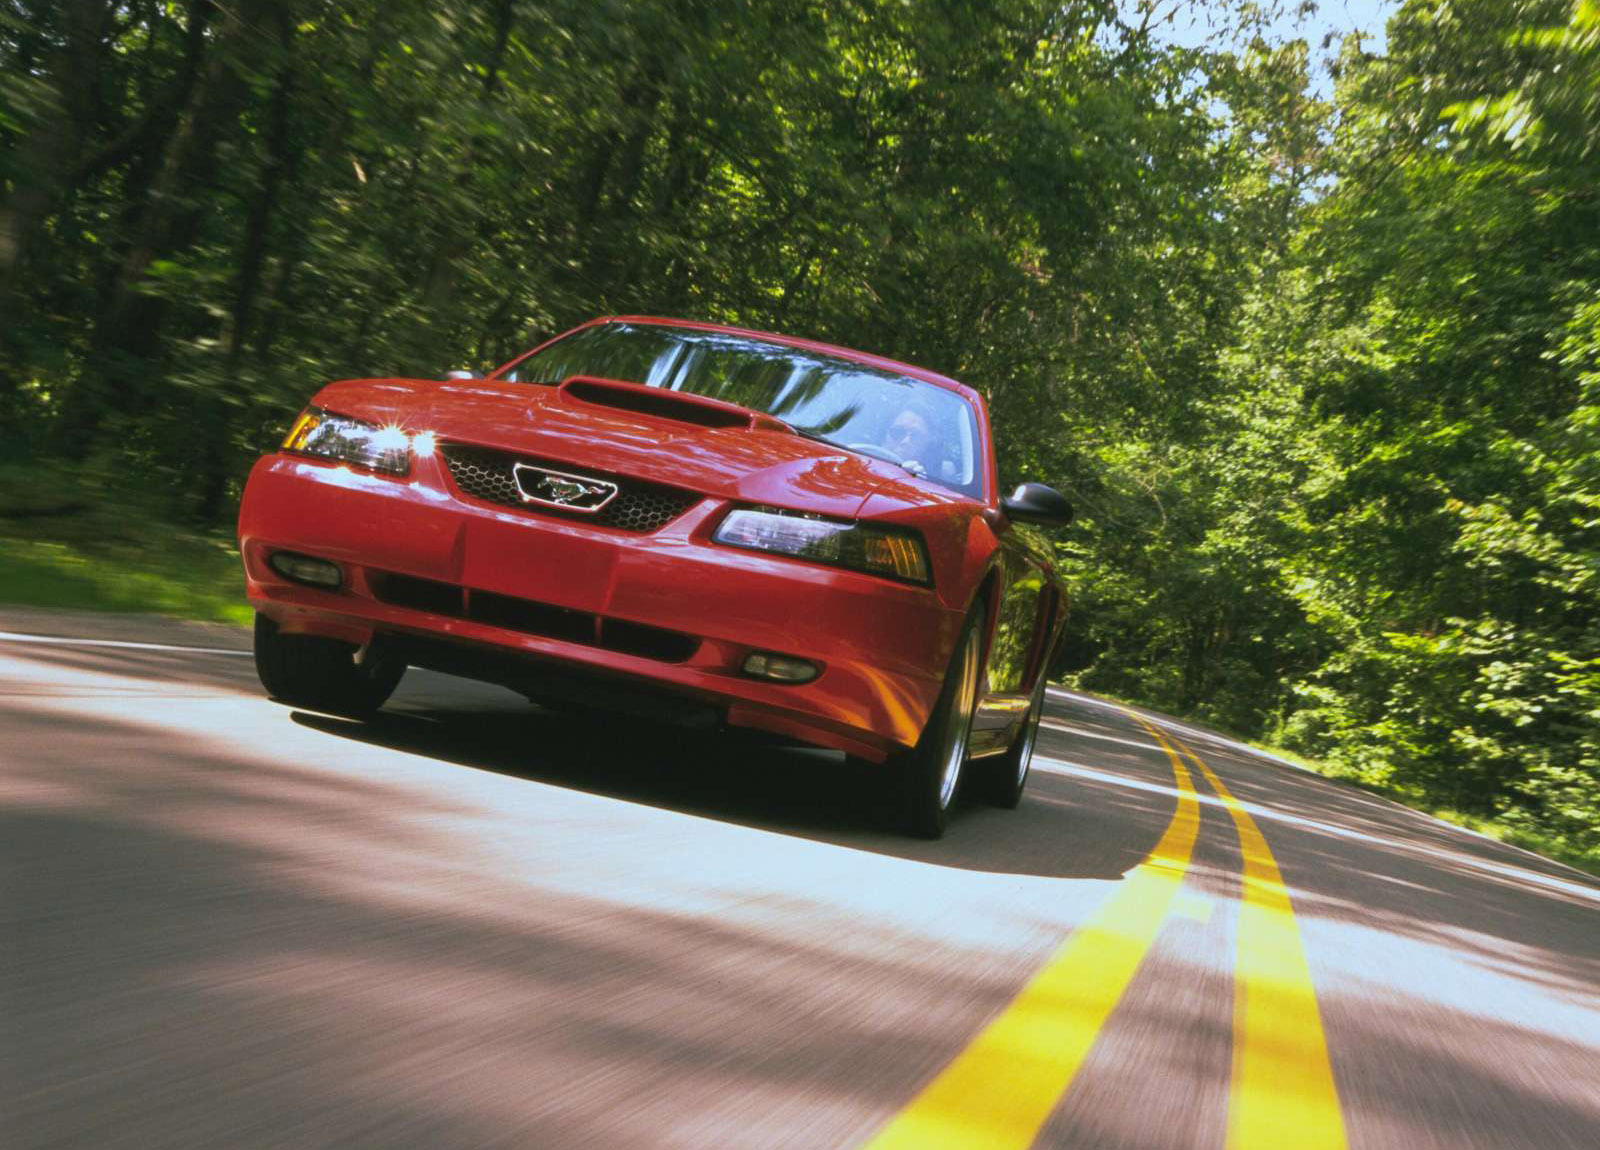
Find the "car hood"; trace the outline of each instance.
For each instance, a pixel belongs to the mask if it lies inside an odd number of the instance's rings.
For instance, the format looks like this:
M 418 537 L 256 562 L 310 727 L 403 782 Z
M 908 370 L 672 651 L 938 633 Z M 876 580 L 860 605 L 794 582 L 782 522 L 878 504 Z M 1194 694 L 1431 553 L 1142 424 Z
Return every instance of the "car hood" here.
M 586 391 L 570 382 L 560 388 L 489 380 L 435 381 L 385 379 L 344 381 L 326 386 L 313 402 L 343 415 L 397 425 L 412 433 L 431 432 L 441 441 L 471 444 L 525 454 L 536 459 L 662 483 L 729 500 L 794 508 L 854 519 L 874 492 L 895 493 L 889 504 L 950 500 L 955 493 L 909 475 L 901 468 L 798 435 L 776 420 L 732 405 L 602 380 Z M 638 400 L 662 410 L 634 410 L 614 405 Z

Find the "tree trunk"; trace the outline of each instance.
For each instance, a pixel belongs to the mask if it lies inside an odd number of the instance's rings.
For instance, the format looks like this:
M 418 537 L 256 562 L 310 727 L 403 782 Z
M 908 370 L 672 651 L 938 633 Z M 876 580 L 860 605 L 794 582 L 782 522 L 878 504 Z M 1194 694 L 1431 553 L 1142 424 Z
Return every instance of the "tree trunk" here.
M 153 262 L 188 251 L 198 237 L 203 216 L 197 194 L 213 189 L 218 147 L 224 133 L 238 118 L 247 88 L 235 61 L 253 50 L 252 34 L 271 7 L 271 0 L 255 0 L 227 9 L 211 58 L 156 168 L 148 194 L 131 212 L 128 247 L 105 288 L 105 302 L 91 338 L 89 362 L 83 374 L 65 397 L 57 429 L 58 447 L 72 458 L 87 453 L 107 411 L 134 412 L 147 405 L 150 396 L 149 375 L 161 345 L 161 331 L 171 303 L 144 290 L 144 280 Z
M 208 431 L 201 465 L 200 494 L 196 512 L 203 522 L 215 522 L 221 514 L 230 471 L 234 417 L 243 397 L 242 373 L 244 353 L 251 333 L 279 188 L 291 165 L 289 130 L 294 81 L 293 26 L 288 10 L 281 8 L 272 13 L 281 59 L 269 104 L 258 188 L 248 214 L 240 255 L 222 375 L 215 393 L 204 398 L 206 417 L 200 421 Z
M 87 143 L 94 124 L 100 67 L 106 51 L 105 34 L 113 12 L 112 0 L 61 0 L 64 43 L 50 55 L 48 87 L 51 101 L 15 150 L 13 193 L 0 203 L 0 331 L 9 328 L 14 316 L 12 302 L 30 244 L 56 204 Z
M 454 297 L 460 280 L 461 262 L 473 249 L 473 239 L 456 218 L 450 217 L 443 226 L 443 232 L 430 257 L 422 283 L 419 301 L 427 328 L 432 328 L 434 316 L 446 307 Z M 515 21 L 515 0 L 496 0 L 494 15 L 494 37 L 484 65 L 484 75 L 478 98 L 479 103 L 486 106 L 492 101 L 500 83 L 500 77 Z M 467 148 L 455 177 L 456 183 L 461 186 L 470 184 L 484 138 L 478 134 Z M 415 346 L 433 348 L 436 344 L 425 329 L 417 333 L 426 339 Z

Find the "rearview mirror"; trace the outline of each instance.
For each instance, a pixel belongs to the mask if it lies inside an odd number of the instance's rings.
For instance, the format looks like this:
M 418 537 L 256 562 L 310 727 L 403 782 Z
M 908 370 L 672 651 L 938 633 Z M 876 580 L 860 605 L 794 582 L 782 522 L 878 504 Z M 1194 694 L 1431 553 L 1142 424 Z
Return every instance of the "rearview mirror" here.
M 1044 526 L 1063 526 L 1071 522 L 1073 515 L 1072 507 L 1061 494 L 1049 486 L 1038 483 L 1025 483 L 1018 486 L 1010 496 L 1001 500 L 1000 508 L 1010 519 Z

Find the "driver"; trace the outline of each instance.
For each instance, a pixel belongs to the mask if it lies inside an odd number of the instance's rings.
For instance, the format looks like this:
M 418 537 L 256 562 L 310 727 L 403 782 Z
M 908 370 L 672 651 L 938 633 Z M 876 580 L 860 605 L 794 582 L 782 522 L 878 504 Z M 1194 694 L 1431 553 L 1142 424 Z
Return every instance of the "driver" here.
M 892 454 L 908 469 L 919 475 L 926 475 L 933 443 L 931 414 L 918 405 L 907 405 L 887 426 L 882 443 L 883 448 Z

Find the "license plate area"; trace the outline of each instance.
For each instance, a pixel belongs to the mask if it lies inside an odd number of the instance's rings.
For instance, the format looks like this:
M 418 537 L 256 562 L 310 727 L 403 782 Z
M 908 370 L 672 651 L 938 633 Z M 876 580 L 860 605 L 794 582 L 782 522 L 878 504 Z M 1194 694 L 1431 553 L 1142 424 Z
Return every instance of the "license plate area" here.
M 603 613 L 609 604 L 616 565 L 616 550 L 614 544 L 570 533 L 559 526 L 479 520 L 471 524 L 465 539 L 461 581 L 470 587 L 587 612 Z

